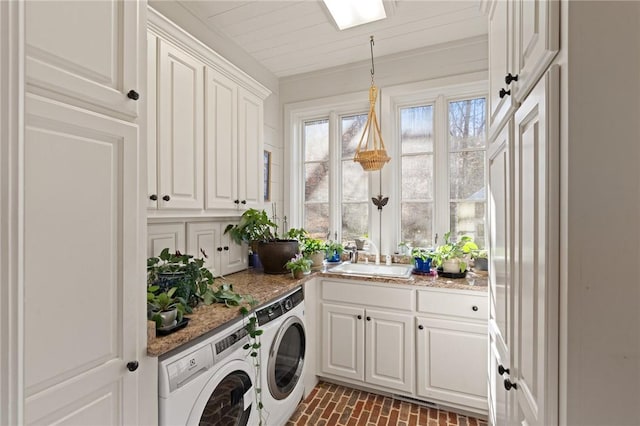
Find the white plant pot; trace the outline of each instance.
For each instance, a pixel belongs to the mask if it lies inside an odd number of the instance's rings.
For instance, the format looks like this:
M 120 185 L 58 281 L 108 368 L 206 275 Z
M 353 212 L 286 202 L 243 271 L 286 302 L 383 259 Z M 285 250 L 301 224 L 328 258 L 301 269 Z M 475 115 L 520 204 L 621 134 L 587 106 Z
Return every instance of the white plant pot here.
M 449 273 L 460 273 L 460 263 L 459 259 L 451 259 L 447 260 L 443 260 L 443 271 Z
M 312 262 L 311 266 L 312 270 L 317 270 L 322 268 L 324 259 L 326 254 L 322 251 L 319 252 L 316 252 L 310 255 L 309 258 Z
M 177 309 L 173 309 L 169 311 L 166 311 L 158 312 L 158 314 L 162 319 L 162 326 L 159 328 L 164 328 L 173 326 L 176 322 L 177 314 Z

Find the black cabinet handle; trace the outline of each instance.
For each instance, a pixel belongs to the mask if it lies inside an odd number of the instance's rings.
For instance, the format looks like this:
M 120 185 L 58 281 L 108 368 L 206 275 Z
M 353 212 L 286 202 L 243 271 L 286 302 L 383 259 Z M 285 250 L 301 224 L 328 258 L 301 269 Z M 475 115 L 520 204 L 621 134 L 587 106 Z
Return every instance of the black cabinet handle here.
M 170 196 L 168 195 L 164 195 L 162 198 L 163 200 L 167 202 L 170 201 Z
M 229 248 L 228 246 L 224 246 L 223 248 L 226 252 L 227 250 L 228 252 Z
M 216 250 L 220 252 L 222 252 L 223 248 L 222 250 L 222 247 L 217 247 L 217 249 Z
M 506 95 L 510 95 L 511 93 L 511 91 L 509 90 L 505 90 L 503 87 L 501 90 L 500 88 L 499 96 L 501 99 L 505 97 Z
M 247 204 L 246 200 L 242 200 L 241 203 L 241 204 L 246 205 Z
M 512 383 L 509 379 L 505 379 L 504 382 L 504 386 L 507 391 L 511 390 L 512 388 L 516 390 L 517 390 L 517 385 L 516 383 Z
M 478 311 L 478 306 L 474 306 L 476 305 L 472 306 L 472 310 L 474 311 Z
M 132 372 L 136 371 L 139 366 L 139 365 L 138 361 L 129 361 L 126 366 L 129 371 Z
M 367 321 L 371 321 L 371 317 L 369 316 L 367 316 L 366 319 Z
M 498 365 L 498 372 L 501 376 L 505 374 L 510 374 L 510 370 L 508 368 L 504 368 L 502 364 Z
M 139 95 L 135 90 L 131 90 L 127 93 L 127 97 L 130 99 L 138 101 L 137 100 L 139 99 Z
M 357 319 L 360 320 L 362 319 L 362 315 L 357 315 Z
M 157 201 L 158 198 L 156 194 L 151 194 L 153 195 L 150 195 L 149 199 L 153 201 Z
M 419 326 L 418 324 L 418 329 L 421 330 L 425 329 L 424 328 L 424 327 L 421 323 Z
M 511 82 L 515 81 L 518 81 L 518 75 L 513 75 L 510 73 L 508 73 L 505 77 L 505 82 L 508 86 Z
M 236 204 L 239 204 L 241 202 L 238 200 L 234 200 L 235 205 Z

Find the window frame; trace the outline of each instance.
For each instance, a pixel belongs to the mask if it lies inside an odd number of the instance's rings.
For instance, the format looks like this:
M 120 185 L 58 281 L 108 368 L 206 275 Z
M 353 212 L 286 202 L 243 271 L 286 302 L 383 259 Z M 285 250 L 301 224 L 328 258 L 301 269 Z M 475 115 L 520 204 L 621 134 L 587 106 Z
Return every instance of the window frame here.
M 369 108 L 368 97 L 368 92 L 361 92 L 289 104 L 285 105 L 285 156 L 288 160 L 285 166 L 285 182 L 290 182 L 290 191 L 285 191 L 285 210 L 288 215 L 288 222 L 290 227 L 302 227 L 304 223 L 304 206 L 305 192 L 303 132 L 305 123 L 316 120 L 329 119 L 329 231 L 333 240 L 337 234 L 337 240 L 342 242 L 341 209 L 342 192 L 340 175 L 342 162 L 340 140 L 340 117 L 345 116 L 367 113 Z M 370 204 L 368 210 L 368 228 L 372 230 L 376 226 L 372 221 L 373 211 Z M 371 172 L 368 177 L 368 185 L 371 190 L 379 179 Z

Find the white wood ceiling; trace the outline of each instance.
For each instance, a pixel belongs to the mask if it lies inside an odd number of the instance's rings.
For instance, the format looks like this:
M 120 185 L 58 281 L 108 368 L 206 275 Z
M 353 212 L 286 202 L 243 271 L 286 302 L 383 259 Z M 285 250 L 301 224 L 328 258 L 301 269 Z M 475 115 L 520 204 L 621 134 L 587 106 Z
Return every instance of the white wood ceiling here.
M 287 0 L 283 1 L 265 0 L 252 1 L 234 0 L 181 0 L 182 4 L 211 29 L 228 37 L 277 76 L 283 77 L 370 59 L 369 36 L 375 36 L 374 58 L 396 53 L 481 35 L 487 34 L 487 18 L 479 11 L 479 0 L 400 0 L 389 2 L 387 10 L 391 9 L 392 16 L 380 21 L 345 30 L 339 32 L 321 0 Z

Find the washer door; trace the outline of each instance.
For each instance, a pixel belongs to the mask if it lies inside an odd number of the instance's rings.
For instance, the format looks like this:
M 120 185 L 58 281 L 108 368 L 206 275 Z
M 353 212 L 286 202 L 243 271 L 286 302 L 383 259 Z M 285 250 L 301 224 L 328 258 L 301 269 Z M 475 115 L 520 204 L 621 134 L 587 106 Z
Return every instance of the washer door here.
M 303 370 L 306 341 L 304 326 L 301 319 L 296 316 L 291 316 L 282 324 L 277 333 L 270 349 L 267 370 L 268 387 L 270 392 L 274 399 L 281 400 L 286 398 L 294 389 L 301 375 Z
M 252 415 L 254 398 L 250 367 L 246 363 L 235 360 L 221 367 L 219 371 L 211 378 L 197 399 L 189 418 L 188 425 L 225 426 L 245 426 L 249 424 Z

